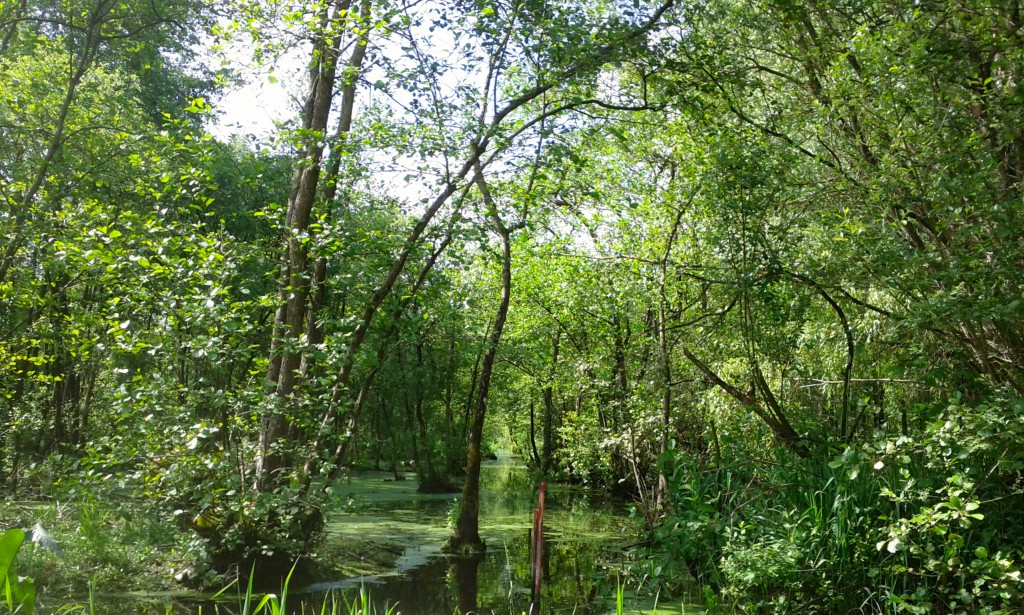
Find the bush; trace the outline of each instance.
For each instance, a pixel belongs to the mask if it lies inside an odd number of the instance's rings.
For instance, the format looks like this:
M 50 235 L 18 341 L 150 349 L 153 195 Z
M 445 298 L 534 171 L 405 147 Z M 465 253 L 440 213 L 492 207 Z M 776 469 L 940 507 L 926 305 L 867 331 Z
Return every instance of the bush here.
M 1024 401 L 1001 398 L 971 407 L 955 399 L 915 438 L 882 434 L 862 446 L 850 446 L 832 458 L 757 460 L 740 460 L 726 469 L 709 469 L 676 454 L 669 457 L 671 500 L 656 537 L 667 558 L 683 562 L 699 583 L 717 587 L 725 601 L 744 611 L 782 613 L 892 612 L 921 613 L 938 612 L 1009 613 L 1024 601 L 1024 587 L 1018 561 L 1024 542 Z

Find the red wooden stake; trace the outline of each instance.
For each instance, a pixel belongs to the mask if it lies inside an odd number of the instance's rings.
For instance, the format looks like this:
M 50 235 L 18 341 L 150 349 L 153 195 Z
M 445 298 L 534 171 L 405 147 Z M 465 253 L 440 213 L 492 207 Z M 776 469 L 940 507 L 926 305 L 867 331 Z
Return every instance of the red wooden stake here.
M 530 613 L 535 614 L 539 612 L 540 594 L 542 570 L 543 530 L 543 519 L 545 504 L 546 482 L 542 482 L 540 486 L 539 499 L 539 507 L 534 511 L 533 528 L 533 600 L 531 606 Z

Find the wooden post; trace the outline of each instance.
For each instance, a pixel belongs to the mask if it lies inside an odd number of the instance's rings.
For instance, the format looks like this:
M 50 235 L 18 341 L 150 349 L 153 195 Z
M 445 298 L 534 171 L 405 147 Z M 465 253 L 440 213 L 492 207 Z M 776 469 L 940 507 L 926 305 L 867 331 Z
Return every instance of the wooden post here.
M 530 615 L 538 615 L 540 608 L 540 593 L 542 573 L 543 531 L 543 519 L 545 504 L 546 482 L 541 482 L 539 496 L 539 507 L 534 511 L 533 526 L 533 586 L 532 601 L 530 609 Z

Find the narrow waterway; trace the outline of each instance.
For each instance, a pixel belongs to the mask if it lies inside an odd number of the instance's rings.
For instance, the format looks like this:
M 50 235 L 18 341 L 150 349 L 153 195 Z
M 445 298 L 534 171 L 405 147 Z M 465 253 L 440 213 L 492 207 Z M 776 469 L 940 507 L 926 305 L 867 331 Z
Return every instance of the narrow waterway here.
M 394 474 L 383 472 L 359 472 L 338 487 L 339 505 L 328 520 L 329 543 L 349 546 L 339 568 L 375 568 L 360 564 L 360 558 L 373 559 L 374 550 L 400 554 L 391 570 L 371 576 L 342 577 L 312 584 L 293 577 L 288 602 L 291 613 L 319 613 L 323 603 L 344 602 L 349 605 L 364 591 L 377 614 L 446 615 L 469 613 L 520 615 L 530 610 L 532 574 L 530 539 L 533 511 L 537 504 L 537 486 L 520 460 L 504 452 L 495 460 L 483 462 L 481 485 L 480 532 L 488 547 L 486 555 L 478 559 L 453 558 L 440 553 L 458 502 L 457 494 L 419 494 L 414 474 L 397 481 Z M 618 589 L 622 587 L 622 613 L 701 613 L 700 609 L 672 600 L 660 600 L 643 590 L 643 575 L 635 561 L 638 526 L 626 503 L 613 501 L 607 495 L 559 485 L 548 485 L 544 527 L 544 546 L 541 613 L 609 614 L 617 611 Z M 200 613 L 238 614 L 244 611 L 230 598 L 210 601 L 210 597 L 187 592 L 97 595 L 96 613 L 194 615 Z
M 306 588 L 307 592 L 364 589 L 382 614 L 390 606 L 404 615 L 447 615 L 471 612 L 517 615 L 529 611 L 531 578 L 530 537 L 533 510 L 537 505 L 537 489 L 521 461 L 504 452 L 496 460 L 483 463 L 480 532 L 488 547 L 485 557 L 475 560 L 446 557 L 440 552 L 457 500 L 454 495 L 418 495 L 415 480 L 395 481 L 393 474 L 373 473 L 352 477 L 342 494 L 351 502 L 350 509 L 333 516 L 328 530 L 341 538 L 399 543 L 403 551 L 394 570 L 384 575 L 322 583 Z M 624 503 L 611 501 L 606 495 L 551 484 L 548 489 L 545 519 L 542 601 L 542 613 L 608 613 L 616 610 L 617 590 L 637 536 L 637 526 Z M 641 595 L 627 587 L 623 595 L 625 611 L 653 613 L 654 598 Z M 668 612 L 683 612 L 678 600 Z

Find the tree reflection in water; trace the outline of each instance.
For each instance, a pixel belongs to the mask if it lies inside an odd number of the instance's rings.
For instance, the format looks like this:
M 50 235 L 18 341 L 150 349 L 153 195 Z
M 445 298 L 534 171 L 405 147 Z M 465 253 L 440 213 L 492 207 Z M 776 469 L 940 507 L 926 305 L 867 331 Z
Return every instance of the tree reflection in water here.
M 483 558 L 477 555 L 476 557 L 452 558 L 451 563 L 451 573 L 455 580 L 457 588 L 458 608 L 458 613 L 477 613 L 477 605 L 479 588 L 478 583 L 479 568 Z

